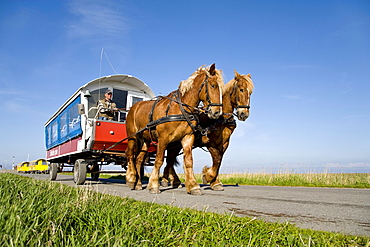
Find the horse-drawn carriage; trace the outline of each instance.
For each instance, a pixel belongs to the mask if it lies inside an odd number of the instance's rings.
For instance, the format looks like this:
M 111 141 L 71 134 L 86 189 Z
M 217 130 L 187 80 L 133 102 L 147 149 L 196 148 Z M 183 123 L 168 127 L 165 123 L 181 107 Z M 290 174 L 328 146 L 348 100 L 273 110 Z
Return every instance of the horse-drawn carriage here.
M 129 75 L 112 75 L 99 78 L 89 82 L 78 89 L 53 115 L 45 124 L 46 157 L 50 164 L 50 179 L 55 180 L 58 172 L 62 172 L 64 167 L 73 167 L 74 177 L 75 184 L 82 184 L 85 182 L 87 173 L 91 173 L 91 179 L 98 180 L 102 165 L 117 165 L 122 167 L 126 167 L 126 160 L 125 151 L 127 146 L 126 133 L 126 119 L 127 113 L 133 104 L 139 101 L 149 100 L 155 96 L 152 90 L 143 82 L 137 78 Z M 100 112 L 114 110 L 112 109 L 104 109 L 104 106 L 98 104 L 100 100 L 104 99 L 104 95 L 107 90 L 111 91 L 113 95 L 113 99 L 116 105 L 112 119 L 108 119 L 100 116 Z M 153 152 L 149 152 L 148 157 L 152 157 Z
M 182 81 L 176 90 L 167 95 L 154 98 L 154 94 L 148 86 L 136 78 L 125 75 L 117 75 L 99 78 L 81 87 L 49 120 L 45 125 L 45 131 L 47 151 L 47 159 L 51 162 L 50 169 L 50 180 L 55 180 L 57 172 L 61 170 L 63 165 L 74 166 L 74 181 L 78 184 L 84 184 L 86 177 L 86 173 L 90 171 L 93 181 L 98 179 L 101 165 L 113 163 L 126 168 L 126 184 L 132 189 L 142 189 L 141 181 L 143 165 L 147 164 L 149 160 L 155 158 L 152 171 L 147 188 L 152 193 L 160 193 L 159 184 L 159 171 L 165 159 L 165 151 L 167 150 L 167 166 L 164 173 L 165 181 L 172 175 L 172 183 L 174 187 L 181 183 L 178 178 L 173 167 L 175 160 L 181 149 L 183 150 L 184 162 L 185 184 L 188 194 L 201 194 L 201 190 L 194 177 L 193 167 L 192 148 L 199 146 L 207 147 L 211 154 L 213 161 L 212 168 L 204 168 L 204 181 L 211 184 L 211 188 L 215 190 L 223 190 L 222 184 L 218 179 L 219 170 L 223 156 L 229 144 L 229 139 L 236 126 L 234 115 L 241 121 L 245 121 L 249 117 L 250 98 L 253 88 L 253 83 L 249 75 L 240 75 L 235 70 L 235 77 L 224 86 L 221 70 L 216 69 L 214 64 L 208 68 L 200 67 L 186 80 Z M 105 120 L 98 117 L 103 109 L 98 102 L 106 89 L 112 91 L 119 110 L 113 119 Z

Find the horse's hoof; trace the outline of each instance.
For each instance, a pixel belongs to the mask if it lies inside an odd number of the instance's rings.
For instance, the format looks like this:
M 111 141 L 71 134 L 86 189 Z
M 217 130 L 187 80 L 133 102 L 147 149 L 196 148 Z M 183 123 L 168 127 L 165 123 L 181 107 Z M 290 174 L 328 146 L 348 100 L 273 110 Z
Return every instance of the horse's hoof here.
M 135 188 L 135 190 L 142 190 L 142 188 L 143 190 L 142 185 L 136 185 Z
M 202 177 L 202 184 L 207 184 L 208 183 L 206 179 L 206 177 L 204 174 Z
M 169 185 L 168 181 L 161 181 L 161 186 L 164 187 L 168 187 Z
M 150 189 L 149 190 L 150 194 L 160 194 L 161 193 L 159 189 L 160 188 L 152 188 Z
M 133 182 L 127 182 L 126 180 L 126 184 L 130 189 L 134 190 L 135 188 L 135 183 Z
M 179 183 L 175 183 L 171 186 L 174 188 L 182 188 L 182 186 L 181 182 Z
M 213 186 L 211 186 L 212 191 L 213 190 L 218 191 L 224 191 L 223 185 L 221 184 L 217 184 Z
M 203 194 L 201 190 L 198 188 L 196 189 L 194 189 L 190 191 L 190 194 L 193 195 L 202 195 Z

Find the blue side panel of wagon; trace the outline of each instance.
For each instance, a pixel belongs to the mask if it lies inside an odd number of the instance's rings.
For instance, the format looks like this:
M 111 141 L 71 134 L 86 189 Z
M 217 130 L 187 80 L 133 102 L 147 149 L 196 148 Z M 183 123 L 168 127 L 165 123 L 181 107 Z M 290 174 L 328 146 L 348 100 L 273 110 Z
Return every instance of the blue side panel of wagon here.
M 78 97 L 68 105 L 56 118 L 45 127 L 45 137 L 46 149 L 48 150 L 69 140 L 82 134 L 81 121 L 81 117 L 78 113 L 78 106 L 81 102 L 81 98 Z

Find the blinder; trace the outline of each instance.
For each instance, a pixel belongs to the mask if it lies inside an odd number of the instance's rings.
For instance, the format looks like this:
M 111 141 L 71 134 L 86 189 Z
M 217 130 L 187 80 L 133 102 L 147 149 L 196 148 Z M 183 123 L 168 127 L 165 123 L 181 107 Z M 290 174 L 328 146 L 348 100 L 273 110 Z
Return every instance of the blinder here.
M 237 110 L 239 108 L 245 108 L 250 109 L 250 106 L 248 105 L 238 105 L 236 106 Z

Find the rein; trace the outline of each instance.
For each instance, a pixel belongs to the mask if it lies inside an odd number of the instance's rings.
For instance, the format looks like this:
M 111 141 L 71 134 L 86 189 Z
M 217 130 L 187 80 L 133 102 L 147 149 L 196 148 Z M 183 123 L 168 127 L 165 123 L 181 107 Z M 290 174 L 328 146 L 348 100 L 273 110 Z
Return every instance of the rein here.
M 209 95 L 208 82 L 208 75 L 207 75 L 201 86 L 198 92 L 198 96 L 205 85 L 206 95 L 206 99 L 208 106 L 206 110 L 198 107 L 194 107 L 182 102 L 181 101 L 179 89 L 174 93 L 175 98 L 166 96 L 161 96 L 157 97 L 155 101 L 149 114 L 149 121 L 146 126 L 130 136 L 123 139 L 104 150 L 105 151 L 113 148 L 118 145 L 124 141 L 129 139 L 134 136 L 146 130 L 150 130 L 154 128 L 158 125 L 163 123 L 177 121 L 186 121 L 192 129 L 194 133 L 198 131 L 203 135 L 207 135 L 209 128 L 204 129 L 198 124 L 196 125 L 192 124 L 192 121 L 196 121 L 199 122 L 198 116 L 191 112 L 185 110 L 184 106 L 188 108 L 192 108 L 196 112 L 203 112 L 201 111 L 207 112 L 211 106 L 221 106 L 222 108 L 222 103 L 212 103 Z M 163 99 L 168 99 L 178 104 L 180 108 L 182 115 L 171 115 L 163 117 L 153 121 L 153 113 L 156 106 L 158 102 Z

